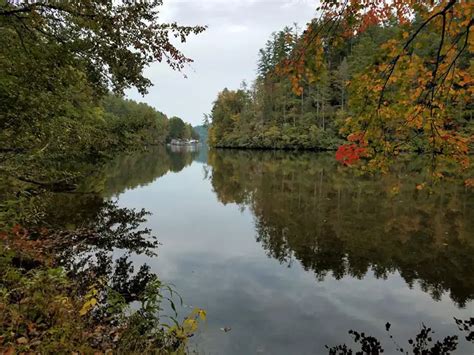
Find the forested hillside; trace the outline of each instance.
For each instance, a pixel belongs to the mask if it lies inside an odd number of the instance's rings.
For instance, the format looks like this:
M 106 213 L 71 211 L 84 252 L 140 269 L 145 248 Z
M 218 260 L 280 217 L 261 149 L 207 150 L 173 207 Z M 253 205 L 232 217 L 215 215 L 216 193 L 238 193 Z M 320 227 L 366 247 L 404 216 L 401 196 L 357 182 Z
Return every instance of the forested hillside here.
M 219 93 L 212 110 L 212 125 L 210 131 L 210 145 L 217 147 L 311 149 L 321 150 L 339 149 L 337 158 L 348 165 L 363 157 L 371 158 L 375 166 L 385 165 L 373 158 L 394 156 L 403 151 L 429 152 L 434 155 L 454 160 L 464 167 L 469 163 L 466 154 L 472 141 L 474 103 L 469 69 L 472 62 L 472 56 L 467 48 L 472 41 L 469 37 L 471 5 L 456 2 L 442 3 L 432 6 L 426 4 L 413 6 L 402 3 L 396 6 L 354 2 L 346 5 L 328 1 L 321 6 L 322 16 L 309 23 L 303 33 L 296 27 L 287 27 L 273 34 L 259 54 L 257 77 L 250 86 L 244 83 L 238 91 L 225 89 Z
M 199 136 L 200 141 L 204 143 L 207 143 L 208 137 L 208 126 L 206 125 L 200 125 L 193 127 L 194 130 Z
M 23 128 L 33 139 L 27 140 L 14 134 L 16 126 L 9 127 L 0 133 L 4 145 L 0 153 L 4 154 L 5 162 L 2 168 L 3 172 L 10 173 L 15 178 L 35 179 L 39 177 L 46 179 L 52 178 L 51 174 L 56 172 L 65 173 L 64 169 L 69 169 L 69 173 L 81 174 L 77 167 L 70 166 L 68 163 L 72 157 L 78 162 L 86 163 L 105 161 L 112 155 L 119 152 L 126 151 L 142 150 L 151 145 L 162 145 L 174 139 L 199 139 L 199 135 L 195 132 L 190 124 L 177 117 L 168 118 L 165 114 L 144 103 L 135 102 L 110 93 L 106 95 L 89 108 L 91 116 L 81 117 L 74 121 L 70 116 L 59 116 L 55 121 L 53 117 L 48 125 L 28 126 Z M 35 173 L 25 166 L 25 170 L 18 166 L 20 162 L 30 159 L 35 150 L 42 153 L 37 155 L 35 160 L 29 162 L 30 169 L 32 164 L 41 165 L 45 168 L 38 168 Z M 51 169 L 45 167 L 53 160 L 56 166 Z

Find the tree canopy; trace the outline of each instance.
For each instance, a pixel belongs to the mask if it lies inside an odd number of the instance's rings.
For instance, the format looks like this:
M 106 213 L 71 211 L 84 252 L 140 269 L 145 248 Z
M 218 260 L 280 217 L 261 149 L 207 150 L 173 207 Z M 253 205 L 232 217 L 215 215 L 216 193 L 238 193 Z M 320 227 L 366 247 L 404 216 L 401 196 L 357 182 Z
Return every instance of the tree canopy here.
M 168 141 L 175 139 L 182 139 L 186 140 L 193 139 L 199 140 L 199 135 L 194 130 L 191 124 L 184 122 L 181 118 L 177 117 L 171 117 L 169 120 L 169 126 Z
M 31 46 L 41 46 L 49 44 L 60 51 L 61 55 L 54 57 L 60 62 L 79 66 L 85 73 L 90 82 L 98 89 L 107 90 L 111 85 L 117 93 L 122 93 L 124 89 L 135 86 L 142 94 L 152 83 L 142 75 L 146 66 L 155 61 L 164 61 L 174 69 L 181 70 L 185 64 L 192 61 L 177 49 L 170 39 L 174 37 L 184 43 L 190 34 L 198 34 L 206 29 L 201 26 L 182 26 L 175 23 L 164 23 L 159 20 L 159 8 L 163 0 L 114 2 L 106 0 L 88 0 L 79 2 L 59 0 L 55 1 L 14 2 L 4 1 L 0 9 L 3 37 L 11 37 L 12 41 L 20 42 L 24 50 L 28 51 Z
M 164 23 L 159 19 L 161 1 L 150 1 L 116 2 L 101 0 L 76 1 L 53 1 L 0 1 L 0 130 L 2 171 L 22 175 L 22 169 L 45 178 L 52 172 L 47 165 L 63 173 L 67 170 L 65 165 L 57 166 L 62 162 L 67 163 L 71 161 L 71 157 L 91 159 L 118 149 L 137 147 L 164 142 L 168 135 L 168 124 L 164 115 L 143 104 L 137 104 L 109 93 L 113 92 L 120 96 L 127 88 L 134 87 L 144 95 L 151 83 L 143 74 L 144 68 L 154 61 L 167 63 L 172 69 L 181 70 L 191 61 L 176 46 L 175 42 L 185 42 L 190 35 L 202 32 L 205 28 L 201 26 L 182 26 L 175 23 Z

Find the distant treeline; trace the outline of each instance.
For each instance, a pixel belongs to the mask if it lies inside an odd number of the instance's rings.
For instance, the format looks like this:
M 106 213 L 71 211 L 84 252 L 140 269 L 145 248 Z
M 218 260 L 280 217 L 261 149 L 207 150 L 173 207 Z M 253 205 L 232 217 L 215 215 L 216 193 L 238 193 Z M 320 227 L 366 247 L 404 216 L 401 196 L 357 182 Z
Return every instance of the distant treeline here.
M 169 118 L 163 113 L 144 103 L 138 103 L 132 100 L 128 100 L 117 96 L 109 95 L 103 99 L 103 107 L 106 113 L 106 124 L 111 130 L 107 132 L 108 136 L 120 139 L 118 146 L 127 146 L 139 144 L 150 145 L 162 144 L 173 139 L 199 139 L 199 135 L 194 130 L 191 124 L 185 122 L 180 118 L 176 116 Z
M 102 133 L 106 142 L 105 150 L 112 149 L 120 149 L 138 148 L 148 145 L 160 145 L 169 142 L 173 139 L 199 139 L 199 135 L 196 133 L 191 124 L 185 122 L 180 118 L 176 116 L 169 118 L 163 113 L 144 103 L 140 103 L 114 95 L 108 95 L 102 100 L 101 105 L 104 111 L 103 129 Z
M 204 125 L 199 125 L 194 127 L 194 131 L 199 135 L 199 140 L 204 143 L 207 143 L 208 139 L 208 125 L 206 124 L 202 124 Z
M 31 116 L 29 125 L 18 120 L 0 132 L 0 137 L 3 143 L 2 153 L 6 155 L 5 163 L 14 163 L 5 166 L 19 171 L 15 160 L 20 162 L 33 156 L 37 157 L 37 163 L 44 168 L 50 163 L 59 164 L 59 170 L 64 168 L 77 169 L 66 166 L 71 162 L 90 162 L 101 160 L 112 155 L 116 152 L 139 150 L 151 145 L 161 145 L 174 139 L 200 139 L 199 135 L 190 124 L 177 117 L 168 118 L 165 114 L 144 103 L 141 103 L 112 94 L 107 94 L 82 111 L 74 113 L 73 103 L 67 104 L 71 112 L 57 114 L 53 109 L 49 117 L 45 111 L 44 120 L 40 121 L 41 116 Z M 4 113 L 9 114 L 21 115 L 21 110 L 14 110 Z

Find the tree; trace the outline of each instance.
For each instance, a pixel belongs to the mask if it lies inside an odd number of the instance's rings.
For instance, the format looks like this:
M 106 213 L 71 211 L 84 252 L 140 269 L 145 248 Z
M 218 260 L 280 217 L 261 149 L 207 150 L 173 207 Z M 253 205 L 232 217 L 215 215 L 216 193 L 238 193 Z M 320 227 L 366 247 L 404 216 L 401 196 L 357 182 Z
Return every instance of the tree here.
M 191 60 L 182 54 L 170 41 L 170 37 L 177 37 L 183 43 L 189 35 L 199 33 L 205 29 L 199 26 L 191 27 L 159 22 L 159 8 L 161 1 L 119 2 L 93 0 L 76 2 L 62 1 L 1 1 L 0 6 L 0 135 L 4 151 L 12 153 L 37 154 L 33 161 L 54 156 L 55 161 L 74 155 L 97 155 L 109 142 L 104 125 L 105 119 L 101 100 L 111 89 L 120 95 L 125 89 L 134 86 L 143 94 L 152 83 L 143 76 L 143 69 L 154 61 L 164 61 L 174 69 L 180 70 Z M 155 114 L 150 111 L 145 115 L 149 117 Z M 147 120 L 154 126 L 154 120 Z
M 122 93 L 124 89 L 135 86 L 142 94 L 152 83 L 143 76 L 143 68 L 155 61 L 165 61 L 174 69 L 180 70 L 192 60 L 182 54 L 169 40 L 170 36 L 178 38 L 183 43 L 191 33 L 198 34 L 206 29 L 201 26 L 181 26 L 175 23 L 168 24 L 159 22 L 159 8 L 163 0 L 114 2 L 102 0 L 90 0 L 78 2 L 60 0 L 56 1 L 15 2 L 4 1 L 0 9 L 0 15 L 3 32 L 15 37 L 15 41 L 25 46 L 25 51 L 29 51 L 30 40 L 42 43 L 53 43 L 61 48 L 61 56 L 81 65 L 89 80 L 97 89 L 106 90 L 110 84 L 116 92 Z
M 172 139 L 182 139 L 186 138 L 186 126 L 184 122 L 181 118 L 177 117 L 173 117 L 169 119 L 169 127 L 168 142 Z
M 386 171 L 401 152 L 414 152 L 428 154 L 432 157 L 433 178 L 437 179 L 454 174 L 463 174 L 470 162 L 469 150 L 472 152 L 474 124 L 472 120 L 473 103 L 472 74 L 470 69 L 473 46 L 472 30 L 474 6 L 469 2 L 450 0 L 437 1 L 383 0 L 374 1 L 356 0 L 343 2 L 324 0 L 319 8 L 321 16 L 312 20 L 301 35 L 287 28 L 273 34 L 259 54 L 257 78 L 249 95 L 250 101 L 245 107 L 246 119 L 242 113 L 232 119 L 232 112 L 221 112 L 219 122 L 213 125 L 217 143 L 225 138 L 225 145 L 236 146 L 276 148 L 330 149 L 340 145 L 336 158 L 346 165 L 358 164 L 364 158 L 363 168 L 372 171 Z M 346 144 L 341 144 L 340 138 L 346 139 Z
M 360 137 L 358 144 L 368 145 L 367 154 L 373 167 L 384 170 L 392 158 L 404 150 L 416 149 L 432 154 L 436 177 L 441 176 L 449 163 L 455 161 L 462 170 L 469 165 L 469 145 L 472 141 L 472 123 L 455 115 L 461 110 L 472 105 L 472 78 L 468 69 L 470 65 L 465 52 L 472 51 L 471 29 L 474 24 L 473 16 L 474 6 L 469 2 L 451 0 L 447 1 L 361 1 L 339 2 L 325 0 L 319 8 L 322 14 L 319 27 L 307 27 L 305 44 L 291 64 L 294 80 L 299 81 L 304 68 L 308 49 L 319 46 L 323 38 L 333 46 L 366 31 L 373 26 L 390 26 L 395 21 L 401 29 L 398 35 L 385 42 L 380 49 L 379 54 L 381 60 L 353 79 L 353 92 L 359 104 L 358 110 L 350 117 L 344 134 Z M 430 32 L 436 34 L 434 51 L 423 54 L 420 49 Z M 342 28 L 342 33 L 333 30 Z
M 347 100 L 347 86 L 349 82 L 350 77 L 349 76 L 349 68 L 347 58 L 344 58 L 340 64 L 335 74 L 334 83 L 335 87 L 338 92 L 341 109 L 344 110 Z
M 251 101 L 247 92 L 241 89 L 234 91 L 225 89 L 218 94 L 218 98 L 214 103 L 211 114 L 212 118 L 212 125 L 209 131 L 209 139 L 212 145 L 226 145 L 232 141 L 231 135 L 239 133 L 234 131 L 235 128 L 240 127 L 240 122 L 243 117 L 242 114 Z
M 106 139 L 113 141 L 113 144 L 121 148 L 125 148 L 137 145 L 161 144 L 165 142 L 168 134 L 168 120 L 167 116 L 144 103 L 138 103 L 132 100 L 126 100 L 118 96 L 112 95 L 108 95 L 102 100 L 101 105 L 105 112 L 105 127 Z
M 110 91 L 120 94 L 127 88 L 134 86 L 143 94 L 152 83 L 143 76 L 143 69 L 153 61 L 164 61 L 174 69 L 180 70 L 190 61 L 170 41 L 172 36 L 183 42 L 192 34 L 201 32 L 205 28 L 160 23 L 158 15 L 161 1 L 121 2 L 94 0 L 75 2 L 60 0 L 56 1 L 0 1 L 0 142 L 0 158 L 2 175 L 14 181 L 19 178 L 49 186 L 56 181 L 74 181 L 83 174 L 82 164 L 99 163 L 116 151 L 135 149 L 148 145 L 163 142 L 167 134 L 167 118 L 150 107 L 108 96 Z
M 205 113 L 204 112 L 203 117 L 202 126 L 206 128 L 208 128 L 210 124 L 210 115 Z
M 273 33 L 265 48 L 261 50 L 258 66 L 258 77 L 252 85 L 230 93 L 224 90 L 214 104 L 211 145 L 244 147 L 326 149 L 334 148 L 337 136 L 331 119 L 335 112 L 331 99 L 334 95 L 330 79 L 332 73 L 328 58 L 306 62 L 305 72 L 300 79 L 305 89 L 296 90 L 296 84 L 285 67 L 292 59 L 298 47 L 303 45 L 295 24 L 294 28 L 285 27 L 282 31 Z M 230 98 L 241 103 L 239 110 L 235 111 L 229 109 Z
M 158 19 L 160 1 L 61 0 L 17 1 L 1 0 L 0 5 L 0 254 L 3 275 L 18 275 L 13 283 L 0 276 L 1 294 L 8 294 L 18 289 L 22 303 L 30 305 L 19 311 L 16 303 L 2 300 L 0 352 L 16 352 L 28 347 L 32 352 L 68 352 L 78 349 L 91 353 L 111 348 L 113 342 L 117 352 L 131 353 L 146 352 L 152 347 L 167 352 L 176 351 L 190 334 L 178 322 L 168 333 L 158 316 L 163 285 L 145 264 L 136 271 L 126 255 L 114 263 L 109 251 L 119 248 L 127 252 L 151 255 L 156 243 L 149 235 L 149 231 L 138 228 L 147 213 L 118 208 L 105 200 L 97 192 L 106 180 L 90 181 L 83 176 L 96 176 L 102 163 L 115 152 L 164 142 L 168 124 L 166 116 L 145 104 L 110 95 L 110 90 L 121 96 L 126 88 L 135 87 L 144 95 L 151 83 L 143 74 L 144 67 L 155 61 L 166 62 L 172 69 L 181 70 L 190 61 L 171 42 L 172 36 L 184 43 L 190 34 L 200 33 L 204 28 L 162 23 Z M 74 217 L 60 218 L 63 212 L 48 214 L 63 198 L 73 204 L 87 204 L 87 212 L 79 217 L 76 231 Z M 98 329 L 121 329 L 116 338 L 97 342 L 87 335 Z M 129 303 L 147 304 L 146 309 L 130 312 Z M 84 193 L 51 195 L 51 192 L 72 192 L 81 185 Z M 31 265 L 26 272 L 20 264 L 12 261 L 19 259 Z M 58 299 L 69 301 L 61 303 L 61 312 L 52 309 Z M 63 330 L 59 337 L 52 335 L 58 327 Z M 32 338 L 27 325 L 37 330 Z M 81 260 L 80 253 L 88 254 L 87 260 Z M 4 329 L 18 330 L 7 335 Z M 190 318 L 193 333 L 196 323 Z M 61 243 L 64 236 L 68 243 Z

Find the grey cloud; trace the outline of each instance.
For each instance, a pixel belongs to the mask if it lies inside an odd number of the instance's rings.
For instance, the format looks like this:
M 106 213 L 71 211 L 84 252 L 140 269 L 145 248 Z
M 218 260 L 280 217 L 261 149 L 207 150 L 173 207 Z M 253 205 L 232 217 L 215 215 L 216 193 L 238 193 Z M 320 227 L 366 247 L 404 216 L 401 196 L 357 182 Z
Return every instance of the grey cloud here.
M 317 1 L 252 0 L 228 1 L 222 0 L 192 1 L 167 1 L 162 9 L 162 17 L 164 21 L 176 21 L 182 24 L 192 25 L 197 24 L 209 26 L 208 30 L 203 34 L 189 38 L 188 42 L 178 46 L 185 54 L 193 59 L 194 63 L 183 71 L 187 78 L 181 73 L 174 72 L 161 63 L 155 63 L 146 70 L 146 74 L 154 84 L 147 96 L 142 97 L 133 89 L 127 93 L 130 98 L 148 103 L 169 116 L 178 116 L 195 125 L 200 124 L 204 113 L 210 112 L 214 98 L 223 87 L 238 88 L 242 80 L 251 81 L 255 76 L 258 50 L 263 47 L 271 33 L 296 22 L 302 27 L 313 17 Z

